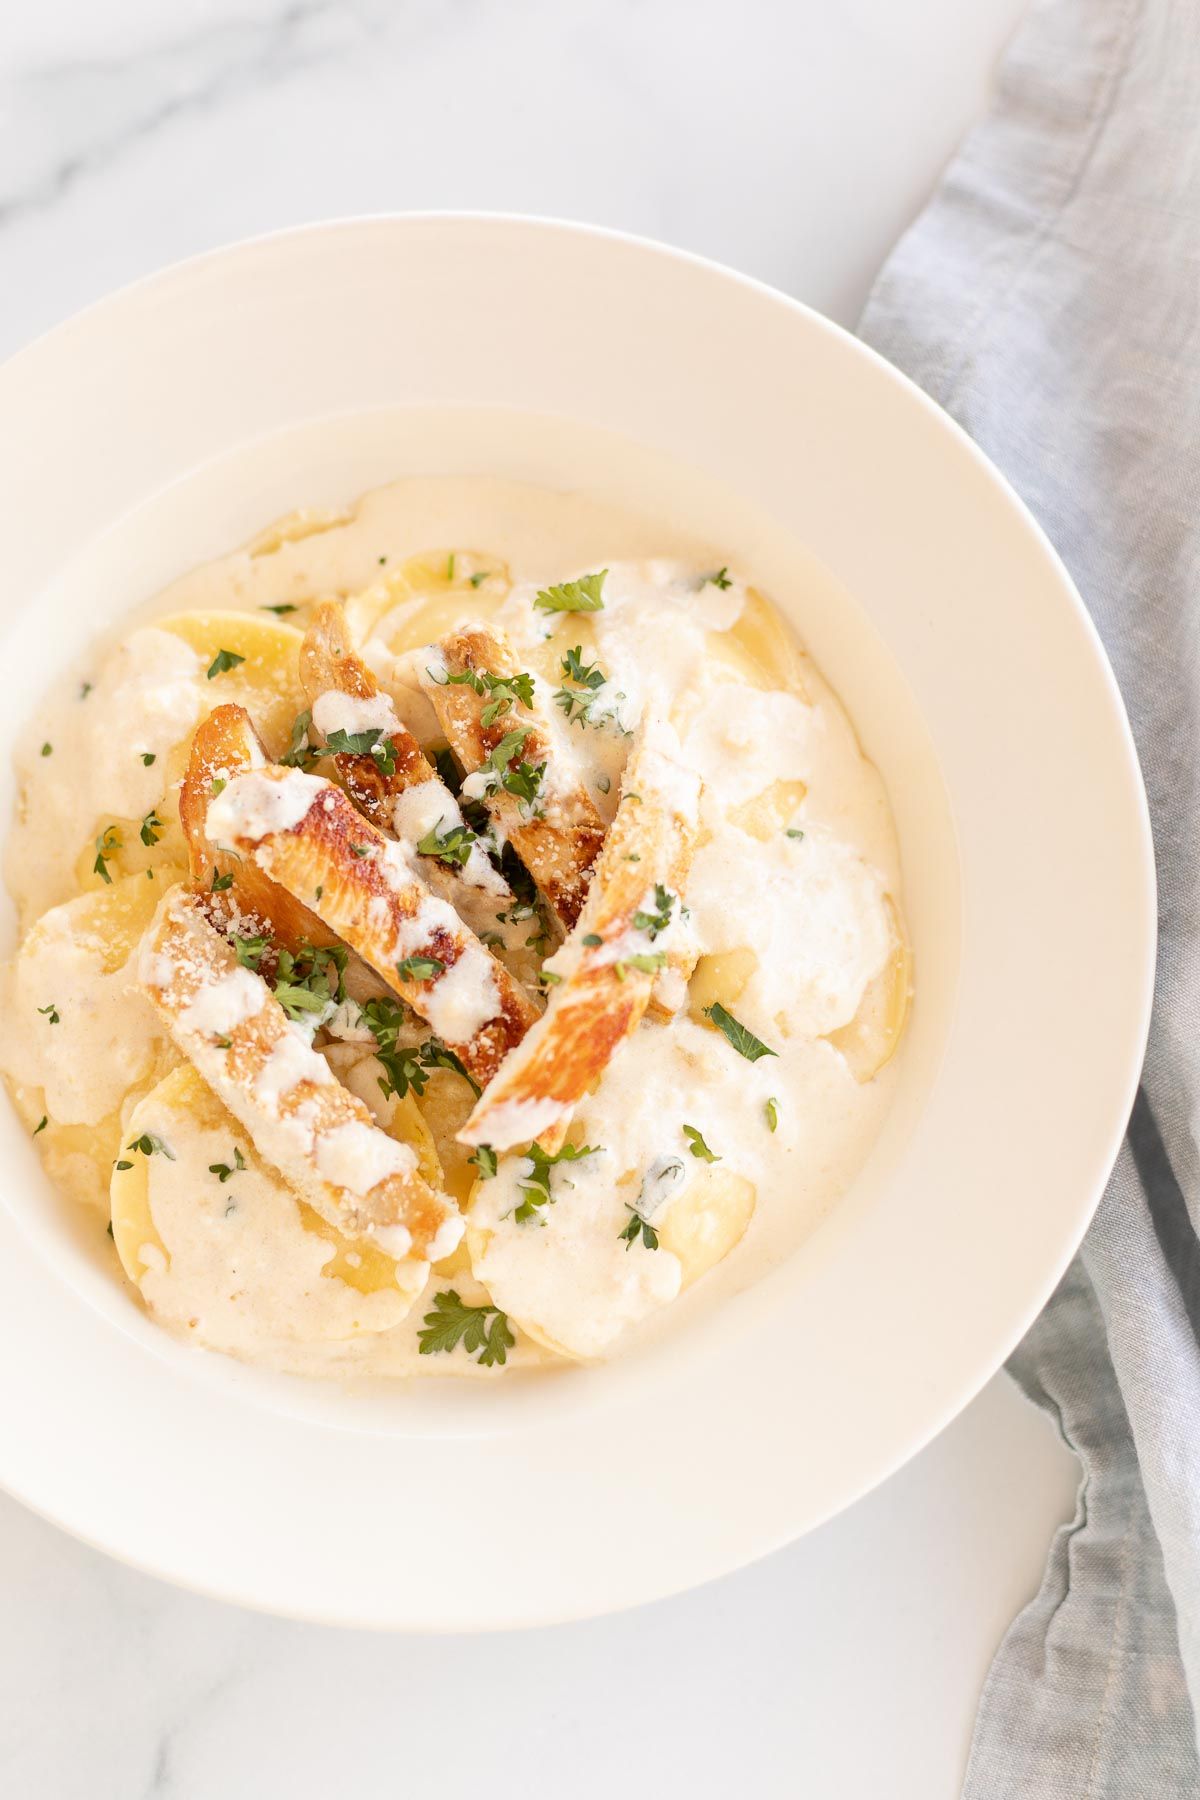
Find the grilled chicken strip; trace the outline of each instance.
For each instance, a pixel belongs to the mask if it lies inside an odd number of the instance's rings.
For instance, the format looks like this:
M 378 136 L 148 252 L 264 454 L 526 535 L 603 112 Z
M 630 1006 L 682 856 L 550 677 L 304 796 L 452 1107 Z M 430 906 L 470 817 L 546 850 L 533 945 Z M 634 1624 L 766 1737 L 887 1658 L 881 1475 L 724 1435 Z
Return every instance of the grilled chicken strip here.
M 183 1053 L 251 1136 L 257 1149 L 322 1217 L 348 1235 L 371 1234 L 390 1255 L 435 1261 L 450 1253 L 462 1236 L 463 1222 L 452 1200 L 432 1189 L 418 1172 L 416 1151 L 377 1128 L 364 1104 L 339 1084 L 325 1061 L 294 1027 L 260 975 L 238 963 L 234 950 L 206 918 L 201 897 L 178 886 L 165 896 L 144 938 L 139 961 L 139 980 Z
M 447 902 L 429 893 L 407 846 L 388 839 L 357 811 L 350 799 L 333 783 L 294 769 L 266 765 L 234 777 L 209 803 L 205 829 L 211 842 L 237 851 L 317 913 L 325 925 L 362 957 L 458 1056 L 467 1070 L 482 1086 L 537 1018 L 537 1009 L 505 968 L 483 946 Z
M 469 773 L 463 794 L 482 796 L 504 837 L 510 841 L 565 932 L 573 927 L 584 904 L 592 869 L 604 840 L 604 826 L 585 788 L 561 767 L 552 750 L 553 734 L 541 709 L 514 699 L 497 709 L 495 686 L 523 673 L 505 637 L 479 624 L 468 624 L 432 646 L 421 685 L 433 705 L 452 752 Z
M 588 899 L 571 935 L 544 967 L 557 979 L 545 1014 L 508 1059 L 476 1105 L 458 1139 L 503 1151 L 536 1140 L 551 1151 L 561 1146 L 572 1111 L 602 1073 L 621 1042 L 636 1028 L 647 1008 L 656 976 L 685 930 L 681 895 L 698 833 L 699 778 L 678 761 L 678 740 L 668 726 L 646 730 L 627 767 L 619 804 L 596 867 Z
M 508 884 L 492 865 L 482 844 L 466 830 L 458 803 L 398 716 L 392 702 L 353 647 L 341 604 L 331 600 L 316 607 L 300 653 L 300 670 L 316 733 L 332 748 L 339 780 L 360 810 L 379 830 L 415 845 L 439 839 L 447 845 L 447 856 L 429 855 L 422 875 L 478 932 L 500 930 L 503 914 L 512 897 Z M 334 748 L 347 739 L 361 746 L 355 750 Z

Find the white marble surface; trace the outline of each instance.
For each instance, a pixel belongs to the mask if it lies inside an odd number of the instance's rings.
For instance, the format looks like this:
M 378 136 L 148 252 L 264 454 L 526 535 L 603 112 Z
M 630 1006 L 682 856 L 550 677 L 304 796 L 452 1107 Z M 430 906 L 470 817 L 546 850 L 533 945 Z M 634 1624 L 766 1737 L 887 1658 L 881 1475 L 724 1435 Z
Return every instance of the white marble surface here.
M 46 0 L 0 17 L 0 355 L 111 288 L 175 258 L 248 233 L 328 214 L 414 207 L 483 207 L 585 218 L 664 238 L 739 265 L 852 322 L 875 269 L 984 99 L 989 72 L 1023 0 L 493 0 Z M 480 1640 L 380 1638 L 280 1623 L 175 1592 L 73 1543 L 0 1496 L 0 1791 L 27 1800 L 251 1800 L 438 1791 L 442 1796 L 657 1795 L 672 1781 L 701 1796 L 809 1794 L 819 1800 L 950 1800 L 958 1791 L 978 1687 L 1005 1622 L 1035 1586 L 1053 1525 L 1071 1512 L 1075 1467 L 1045 1424 L 999 1379 L 921 1458 L 841 1519 L 754 1569 L 638 1614 L 522 1636 Z

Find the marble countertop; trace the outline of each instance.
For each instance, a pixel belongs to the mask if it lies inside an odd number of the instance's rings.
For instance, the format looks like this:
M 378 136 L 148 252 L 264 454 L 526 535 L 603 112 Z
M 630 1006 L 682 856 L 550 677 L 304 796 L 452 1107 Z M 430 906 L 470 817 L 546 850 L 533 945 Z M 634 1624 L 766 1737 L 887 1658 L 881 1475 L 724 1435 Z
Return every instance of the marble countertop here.
M 1025 0 L 855 0 L 839 7 L 776 0 L 186 0 L 46 0 L 0 21 L 0 355 L 113 288 L 174 259 L 247 234 L 321 216 L 409 208 L 487 208 L 577 217 L 653 235 L 732 263 L 852 324 L 875 270 L 984 100 L 990 70 Z M 514 1637 L 429 1639 L 336 1632 L 266 1619 L 174 1591 L 77 1545 L 0 1495 L 0 1791 L 29 1800 L 315 1799 L 337 1789 L 361 1800 L 435 1788 L 443 1796 L 656 1794 L 671 1780 L 701 1796 L 810 1794 L 824 1800 L 949 1800 L 958 1792 L 977 1692 L 1002 1628 L 1036 1584 L 1052 1529 L 1073 1507 L 1074 1466 L 1046 1424 L 999 1378 L 927 1452 L 847 1515 L 753 1569 L 637 1614 Z

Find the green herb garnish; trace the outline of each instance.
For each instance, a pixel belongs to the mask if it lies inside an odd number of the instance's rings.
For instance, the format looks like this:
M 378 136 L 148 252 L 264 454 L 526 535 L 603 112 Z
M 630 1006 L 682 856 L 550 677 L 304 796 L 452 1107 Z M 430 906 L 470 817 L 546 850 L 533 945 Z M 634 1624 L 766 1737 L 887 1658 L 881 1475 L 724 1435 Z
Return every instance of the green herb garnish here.
M 774 1133 L 777 1128 L 779 1115 L 778 1102 L 774 1097 L 769 1097 L 765 1104 L 765 1113 L 769 1131 Z
M 627 972 L 630 968 L 645 973 L 655 973 L 665 965 L 667 953 L 660 951 L 629 956 L 618 961 L 613 966 L 619 980 L 624 980 Z
M 773 1051 L 743 1025 L 721 1004 L 721 1003 L 717 1002 L 704 1009 L 704 1013 L 723 1034 L 735 1050 L 749 1061 L 754 1062 L 765 1056 L 776 1056 L 777 1052 Z
M 657 884 L 654 893 L 654 912 L 638 911 L 634 913 L 632 922 L 636 929 L 647 932 L 652 941 L 669 926 L 675 898 L 662 884 Z
M 453 866 L 462 867 L 469 861 L 472 848 L 477 841 L 476 834 L 465 825 L 458 824 L 441 834 L 436 827 L 432 829 L 417 843 L 418 854 L 434 857 Z
M 469 1163 L 475 1166 L 481 1179 L 490 1179 L 496 1177 L 498 1166 L 498 1155 L 490 1145 L 480 1144 L 471 1156 L 467 1159 Z
M 402 982 L 431 980 L 445 971 L 445 963 L 435 958 L 410 955 L 396 964 L 397 973 Z
M 43 743 L 40 754 L 44 758 L 52 754 L 52 746 L 48 741 Z
M 145 752 L 140 754 L 144 766 L 148 767 L 153 765 L 156 760 L 156 753 L 150 752 Z
M 625 1227 L 618 1235 L 619 1239 L 625 1242 L 627 1251 L 640 1235 L 643 1246 L 648 1252 L 659 1249 L 659 1236 L 653 1225 L 634 1208 L 626 1203 L 626 1209 L 631 1215 Z
M 298 1020 L 306 1016 L 329 1012 L 344 996 L 344 975 L 348 954 L 344 945 L 318 946 L 303 945 L 295 952 L 280 948 L 273 987 L 274 996 L 291 1019 Z
M 48 1121 L 48 1116 L 44 1114 L 38 1124 L 34 1129 L 31 1135 L 36 1136 L 47 1127 Z
M 594 612 L 603 609 L 602 588 L 608 571 L 605 569 L 537 592 L 533 603 L 535 608 L 548 612 Z
M 161 1137 L 146 1131 L 126 1146 L 128 1150 L 140 1153 L 148 1157 L 154 1154 L 160 1154 L 172 1161 L 176 1160 L 174 1154 Z
M 233 886 L 234 876 L 232 872 L 227 872 L 220 875 L 214 867 L 212 875 L 211 889 L 214 893 L 227 891 Z
M 100 876 L 105 883 L 111 885 L 112 879 L 107 866 L 107 861 L 124 846 L 117 825 L 109 825 L 96 841 L 97 854 L 93 867 L 93 872 Z
M 712 1151 L 699 1130 L 689 1125 L 683 1124 L 682 1129 L 683 1134 L 689 1141 L 690 1152 L 693 1156 L 711 1164 L 722 1159 Z
M 535 1142 L 525 1155 L 532 1166 L 532 1173 L 518 1184 L 524 1198 L 512 1214 L 520 1223 L 533 1218 L 539 1209 L 553 1203 L 555 1198 L 551 1190 L 550 1170 L 561 1163 L 577 1161 L 597 1153 L 600 1146 L 574 1146 L 566 1143 L 558 1152 L 548 1153 Z
M 237 667 L 245 661 L 245 657 L 221 647 L 207 671 L 207 677 L 210 681 L 220 674 Z
M 261 605 L 259 610 L 264 610 L 277 616 L 285 616 L 298 610 L 297 605 L 292 603 L 283 603 L 274 605 L 268 604 Z
M 288 749 L 279 759 L 282 765 L 307 769 L 320 759 L 321 751 L 312 745 L 310 735 L 312 723 L 311 708 L 299 713 L 293 723 Z
M 370 755 L 383 775 L 390 776 L 396 772 L 396 751 L 390 735 L 383 727 L 354 733 L 338 730 L 331 732 L 326 739 L 326 747 L 330 754 Z
M 721 589 L 727 589 L 733 584 L 728 574 L 727 566 L 724 566 L 714 574 L 707 576 L 701 585 L 714 585 Z
M 231 939 L 237 962 L 241 966 L 257 972 L 264 952 L 268 947 L 270 940 L 264 936 L 235 936 Z M 214 875 L 214 887 L 217 882 Z
M 468 1354 L 479 1352 L 477 1360 L 481 1366 L 504 1365 L 508 1351 L 516 1342 L 505 1313 L 492 1305 L 469 1306 L 462 1301 L 456 1290 L 450 1289 L 435 1295 L 432 1310 L 424 1316 L 424 1329 L 418 1333 L 419 1353 L 423 1355 L 453 1351 L 460 1343 Z
M 49 1024 L 56 1025 L 60 1023 L 60 1015 L 54 1002 L 45 1007 L 37 1009 L 38 1013 L 43 1016 L 47 1016 Z
M 165 828 L 165 824 L 157 814 L 156 810 L 152 809 L 142 820 L 139 833 L 141 841 L 148 848 L 153 847 L 157 844 Z
M 235 1164 L 218 1163 L 209 1166 L 209 1172 L 216 1174 L 222 1185 L 229 1180 L 233 1174 L 244 1170 L 246 1166 L 245 1160 L 239 1148 L 235 1146 L 234 1154 Z

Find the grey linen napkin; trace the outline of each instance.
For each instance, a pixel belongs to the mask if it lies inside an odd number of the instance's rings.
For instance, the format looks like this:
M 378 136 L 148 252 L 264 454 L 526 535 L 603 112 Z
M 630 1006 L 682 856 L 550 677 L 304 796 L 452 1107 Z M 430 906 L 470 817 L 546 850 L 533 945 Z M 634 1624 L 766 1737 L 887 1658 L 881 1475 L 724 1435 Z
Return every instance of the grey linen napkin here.
M 1079 1258 L 1009 1365 L 1024 1391 L 1052 1414 L 1083 1465 L 1076 1518 L 1056 1536 L 1040 1593 L 1007 1633 L 985 1686 L 966 1782 L 966 1799 L 1171 1800 L 1200 1793 L 1192 1704 L 1200 1699 L 1200 893 L 1200 7 L 1195 0 L 1040 0 L 1003 63 L 993 107 L 879 277 L 861 331 L 958 419 L 1019 490 L 1065 559 L 1103 636 L 1129 710 L 1149 793 L 1160 885 L 1160 963 L 1150 1046 L 1126 1145 Z

